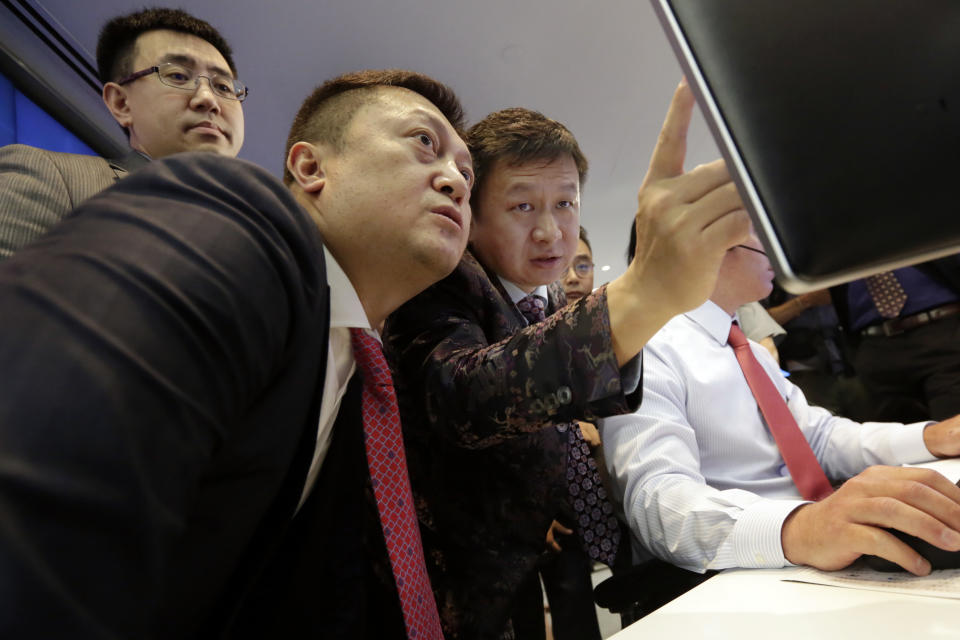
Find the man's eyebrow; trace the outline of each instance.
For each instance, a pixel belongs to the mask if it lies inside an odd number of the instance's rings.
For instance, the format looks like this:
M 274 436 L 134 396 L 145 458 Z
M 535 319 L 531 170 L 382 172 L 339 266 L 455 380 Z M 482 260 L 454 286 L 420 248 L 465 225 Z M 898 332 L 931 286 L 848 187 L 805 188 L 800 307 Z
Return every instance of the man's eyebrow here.
M 198 66 L 198 62 L 194 57 L 183 54 L 168 53 L 161 57 L 159 63 L 173 63 L 194 68 Z M 218 75 L 233 77 L 230 71 L 218 66 L 207 66 L 206 69 Z

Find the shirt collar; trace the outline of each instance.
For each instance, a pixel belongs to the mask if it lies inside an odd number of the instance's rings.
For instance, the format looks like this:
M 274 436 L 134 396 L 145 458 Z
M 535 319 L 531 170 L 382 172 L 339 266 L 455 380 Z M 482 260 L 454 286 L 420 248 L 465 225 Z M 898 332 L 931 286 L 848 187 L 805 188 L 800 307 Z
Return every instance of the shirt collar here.
M 700 326 L 722 346 L 727 344 L 731 324 L 734 320 L 736 316 L 731 316 L 725 311 L 712 301 L 708 300 L 704 304 L 697 308 L 684 314 L 688 318 Z
M 519 287 L 513 283 L 499 276 L 498 277 L 501 283 L 504 287 L 512 302 L 516 303 L 529 295 Z M 546 285 L 540 285 L 531 293 L 542 298 L 545 303 L 549 300 L 548 293 L 548 289 Z
M 359 298 L 349 279 L 329 250 L 324 250 L 327 281 L 330 289 L 330 328 L 342 327 L 371 329 L 370 324 Z

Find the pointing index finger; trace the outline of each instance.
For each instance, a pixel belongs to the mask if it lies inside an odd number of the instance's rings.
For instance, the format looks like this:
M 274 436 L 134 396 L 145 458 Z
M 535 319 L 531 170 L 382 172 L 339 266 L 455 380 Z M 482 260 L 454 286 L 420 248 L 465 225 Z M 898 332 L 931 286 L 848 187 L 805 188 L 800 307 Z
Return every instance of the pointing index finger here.
M 656 180 L 682 175 L 686 150 L 687 134 L 695 102 L 693 94 L 685 78 L 683 78 L 675 91 L 653 153 L 644 183 Z

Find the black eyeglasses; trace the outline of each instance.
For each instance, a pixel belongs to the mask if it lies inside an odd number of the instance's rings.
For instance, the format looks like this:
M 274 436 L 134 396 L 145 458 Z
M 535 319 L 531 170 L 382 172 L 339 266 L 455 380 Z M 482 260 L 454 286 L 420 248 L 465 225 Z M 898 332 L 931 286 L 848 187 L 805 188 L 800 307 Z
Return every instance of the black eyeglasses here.
M 248 95 L 249 89 L 241 82 L 231 77 L 220 74 L 206 75 L 196 74 L 195 71 L 185 66 L 173 63 L 164 63 L 134 73 L 120 80 L 117 84 L 123 85 L 156 72 L 159 81 L 167 86 L 188 91 L 194 91 L 198 88 L 201 78 L 206 78 L 212 92 L 219 97 L 231 100 L 244 101 Z
M 579 277 L 584 277 L 589 275 L 593 272 L 594 264 L 586 260 L 580 260 L 574 262 L 571 267 Z
M 744 245 L 734 245 L 736 246 L 732 248 L 740 248 L 755 252 L 765 256 L 767 255 L 765 251 L 748 246 Z

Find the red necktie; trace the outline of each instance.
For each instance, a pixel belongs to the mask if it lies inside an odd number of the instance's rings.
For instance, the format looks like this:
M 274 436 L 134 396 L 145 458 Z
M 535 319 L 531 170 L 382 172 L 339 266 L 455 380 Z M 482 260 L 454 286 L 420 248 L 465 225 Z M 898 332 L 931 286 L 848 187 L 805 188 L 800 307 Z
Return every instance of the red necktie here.
M 568 451 L 566 475 L 570 500 L 575 511 L 577 532 L 589 557 L 613 567 L 620 540 L 620 530 L 612 504 L 608 498 L 596 463 L 579 427 L 575 424 L 557 424 L 558 431 L 568 431 Z M 545 320 L 545 301 L 539 296 L 530 293 L 515 304 L 531 325 Z
M 792 477 L 794 482 L 804 499 L 816 501 L 829 496 L 833 490 L 815 455 L 780 393 L 754 355 L 745 336 L 735 322 L 730 328 L 728 343 L 732 346 L 745 378 Z
M 443 640 L 443 635 L 435 602 L 426 570 L 417 517 L 415 512 L 403 445 L 399 411 L 390 373 L 379 342 L 361 329 L 350 329 L 354 356 L 362 377 L 362 412 L 366 453 L 371 480 L 392 569 L 399 595 L 408 638 L 419 640 Z

